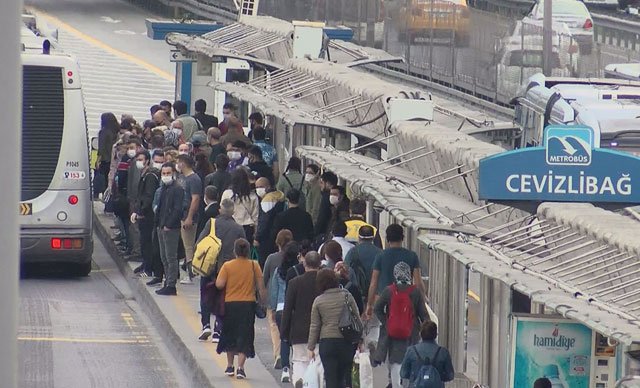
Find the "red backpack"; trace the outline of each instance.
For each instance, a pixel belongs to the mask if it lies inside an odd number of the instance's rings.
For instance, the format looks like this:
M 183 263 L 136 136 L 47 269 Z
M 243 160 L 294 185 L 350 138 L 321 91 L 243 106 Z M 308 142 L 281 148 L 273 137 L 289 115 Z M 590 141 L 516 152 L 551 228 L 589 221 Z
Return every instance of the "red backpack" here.
M 411 286 L 403 291 L 398 290 L 397 286 L 393 283 L 390 287 L 392 293 L 388 309 L 388 317 L 386 327 L 387 333 L 390 338 L 405 340 L 410 338 L 414 327 L 414 308 L 409 294 L 415 289 L 415 286 Z

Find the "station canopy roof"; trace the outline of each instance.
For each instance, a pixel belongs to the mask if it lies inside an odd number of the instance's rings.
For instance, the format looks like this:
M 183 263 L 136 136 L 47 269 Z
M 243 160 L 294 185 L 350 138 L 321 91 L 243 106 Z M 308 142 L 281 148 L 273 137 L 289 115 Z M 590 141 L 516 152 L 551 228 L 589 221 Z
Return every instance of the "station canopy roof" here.
M 180 33 L 169 33 L 166 38 L 167 43 L 187 52 L 201 54 L 211 57 L 226 57 L 245 60 L 255 64 L 260 64 L 270 69 L 283 68 L 293 55 L 293 24 L 282 20 L 266 16 L 244 17 L 241 22 L 234 23 L 201 36 L 192 36 Z M 331 61 L 343 64 L 350 67 L 362 65 L 389 62 L 401 62 L 404 58 L 392 55 L 382 50 L 357 45 L 351 42 L 331 40 L 327 48 Z
M 483 214 L 487 210 L 435 186 L 427 190 L 415 190 L 416 183 L 425 180 L 407 169 L 401 163 L 395 165 L 358 154 L 358 152 L 338 151 L 331 147 L 300 146 L 297 150 L 298 154 L 337 174 L 341 178 L 349 182 L 350 189 L 357 195 L 368 198 L 389 212 L 405 226 L 423 231 L 420 240 L 431 248 L 441 250 L 475 271 L 501 281 L 560 314 L 583 323 L 601 333 L 627 344 L 640 341 L 640 261 L 637 256 L 640 251 L 640 223 L 632 219 L 585 204 L 542 204 L 536 214 L 515 218 L 506 223 L 498 222 L 498 218 Z M 428 150 L 417 145 L 404 160 L 423 156 Z M 479 208 L 483 213 L 473 216 Z

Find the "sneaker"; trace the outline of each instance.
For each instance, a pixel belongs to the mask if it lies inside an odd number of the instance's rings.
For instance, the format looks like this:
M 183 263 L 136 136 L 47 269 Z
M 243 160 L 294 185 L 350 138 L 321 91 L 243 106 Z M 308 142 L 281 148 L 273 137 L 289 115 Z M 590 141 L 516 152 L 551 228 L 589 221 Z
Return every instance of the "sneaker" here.
M 277 357 L 274 363 L 274 369 L 278 370 L 281 369 L 282 369 L 282 365 L 281 358 L 279 357 Z
M 205 326 L 202 331 L 199 337 L 198 336 L 198 340 L 203 341 L 205 341 L 211 336 L 212 332 L 209 326 Z
M 282 383 L 286 383 L 290 382 L 290 375 L 289 368 L 287 367 L 283 367 L 282 370 L 281 377 L 281 381 Z
M 177 295 L 177 291 L 175 287 L 166 286 L 158 290 L 156 290 L 156 294 L 161 295 L 165 295 L 170 296 Z
M 193 284 L 193 281 L 187 276 L 180 280 L 180 284 L 186 285 Z
M 142 265 L 140 265 L 133 270 L 134 274 L 139 274 L 144 271 L 144 266 Z
M 244 369 L 242 369 L 238 368 L 236 372 L 236 378 L 239 380 L 247 379 L 245 378 L 247 377 L 245 372 Z
M 227 367 L 224 373 L 225 373 L 226 376 L 233 376 L 235 374 L 235 370 L 233 366 L 229 366 L 231 367 Z
M 161 284 L 163 279 L 158 277 L 154 277 L 154 278 L 145 284 L 148 286 L 153 286 Z
M 147 271 L 142 271 L 138 273 L 138 277 L 141 278 L 148 278 L 152 276 L 152 273 L 146 272 Z
M 220 340 L 220 333 L 214 331 L 212 334 L 211 342 L 214 343 L 218 343 Z

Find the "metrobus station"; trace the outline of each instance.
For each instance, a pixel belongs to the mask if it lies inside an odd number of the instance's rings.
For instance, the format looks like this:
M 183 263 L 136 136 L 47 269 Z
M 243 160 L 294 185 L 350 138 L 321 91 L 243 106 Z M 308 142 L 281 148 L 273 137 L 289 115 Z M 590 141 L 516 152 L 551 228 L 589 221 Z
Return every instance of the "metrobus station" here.
M 367 67 L 400 60 L 380 50 L 349 44 L 349 32 L 330 30 L 321 23 L 295 23 L 254 15 L 250 9 L 236 23 L 198 35 L 169 26 L 167 35 L 159 34 L 175 50 L 171 60 L 176 61 L 176 97 L 193 104 L 196 99 L 205 99 L 217 113 L 226 102 L 234 103 L 245 120 L 253 110 L 264 113 L 272 130 L 281 168 L 293 154 L 336 174 L 352 196 L 362 197 L 368 202 L 368 220 L 381 230 L 394 221 L 404 226 L 407 247 L 419 253 L 430 304 L 440 325 L 438 342 L 450 350 L 457 376 L 451 387 L 530 387 L 538 377 L 548 377 L 556 387 L 581 387 L 602 388 L 632 386 L 640 371 L 640 215 L 632 208 L 640 202 L 639 159 L 630 154 L 598 148 L 590 127 L 548 126 L 542 146 L 510 151 L 474 136 L 478 130 L 514 131 L 514 124 L 461 104 L 380 79 L 367 72 Z M 160 24 L 148 23 L 151 32 Z

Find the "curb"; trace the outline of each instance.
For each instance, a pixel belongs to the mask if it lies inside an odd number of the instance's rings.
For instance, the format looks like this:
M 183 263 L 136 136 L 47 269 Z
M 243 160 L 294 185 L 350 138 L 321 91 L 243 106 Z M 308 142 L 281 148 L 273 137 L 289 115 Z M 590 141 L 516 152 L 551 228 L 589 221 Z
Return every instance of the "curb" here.
M 140 305 L 145 313 L 152 321 L 154 326 L 162 337 L 163 341 L 175 358 L 177 362 L 183 366 L 185 371 L 184 375 L 189 377 L 192 384 L 197 387 L 205 387 L 216 388 L 207 377 L 203 369 L 199 364 L 193 354 L 185 343 L 181 339 L 150 293 L 147 287 L 141 282 L 137 278 L 118 250 L 115 244 L 111 239 L 110 233 L 106 230 L 99 217 L 94 211 L 93 217 L 94 221 L 94 230 L 102 243 L 115 262 L 119 270 L 131 288 L 135 299 Z

